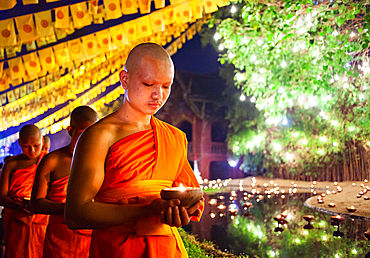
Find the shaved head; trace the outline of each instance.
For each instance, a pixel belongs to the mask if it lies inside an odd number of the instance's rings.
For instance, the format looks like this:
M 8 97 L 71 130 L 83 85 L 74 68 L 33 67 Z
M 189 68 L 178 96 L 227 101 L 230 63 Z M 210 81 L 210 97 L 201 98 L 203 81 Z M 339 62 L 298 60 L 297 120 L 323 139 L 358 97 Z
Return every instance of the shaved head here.
M 38 137 L 42 138 L 42 133 L 40 129 L 36 126 L 32 124 L 27 125 L 23 126 L 19 132 L 19 138 L 22 140 L 30 138 Z
M 88 122 L 94 123 L 99 120 L 98 114 L 95 111 L 95 110 L 88 106 L 79 106 L 73 110 L 71 114 L 70 125 L 73 126 L 78 126 L 79 124 L 87 121 Z
M 130 73 L 135 73 L 138 68 L 142 67 L 141 63 L 144 57 L 157 60 L 165 61 L 171 63 L 171 64 L 173 68 L 173 63 L 171 58 L 167 51 L 164 48 L 157 44 L 153 43 L 144 43 L 136 46 L 131 50 L 128 56 L 125 67 L 125 70 Z
M 45 135 L 46 136 L 43 136 L 44 143 L 46 144 L 50 144 L 51 142 L 49 137 Z

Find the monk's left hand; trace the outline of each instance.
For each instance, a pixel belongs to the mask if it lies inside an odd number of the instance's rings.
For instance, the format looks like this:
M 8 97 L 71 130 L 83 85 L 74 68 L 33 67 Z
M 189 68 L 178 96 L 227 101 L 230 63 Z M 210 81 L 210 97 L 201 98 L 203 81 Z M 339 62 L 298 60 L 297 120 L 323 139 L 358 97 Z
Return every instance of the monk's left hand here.
M 164 212 L 163 210 L 160 217 L 163 224 L 164 223 L 170 225 L 168 226 L 179 227 L 184 226 L 188 224 L 189 224 L 191 216 L 199 216 L 201 213 L 200 208 L 202 204 L 203 200 L 201 200 L 188 208 L 186 208 L 182 206 L 178 206 L 170 207 L 166 208 Z

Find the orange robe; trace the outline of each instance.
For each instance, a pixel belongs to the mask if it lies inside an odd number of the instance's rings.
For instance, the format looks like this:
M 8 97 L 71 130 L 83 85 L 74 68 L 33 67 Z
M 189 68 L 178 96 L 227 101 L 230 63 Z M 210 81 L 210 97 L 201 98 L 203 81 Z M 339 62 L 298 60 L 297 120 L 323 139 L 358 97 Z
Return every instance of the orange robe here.
M 36 214 L 30 214 L 23 211 L 9 209 L 5 209 L 4 220 L 4 240 L 6 248 L 6 252 L 5 257 L 10 258 L 35 258 L 42 257 L 45 233 L 48 222 L 48 215 Z M 32 188 L 38 163 L 45 154 L 42 152 L 36 164 L 24 169 L 19 169 L 10 175 L 10 179 L 9 196 L 15 200 L 30 199 Z
M 87 258 L 89 254 L 90 243 L 91 239 L 91 230 L 70 230 L 67 226 L 64 218 L 64 214 L 59 215 L 50 215 L 49 224 L 46 231 L 43 258 L 66 258 L 64 257 L 73 258 Z M 69 175 L 52 182 L 50 188 L 48 195 L 48 199 L 54 202 L 65 203 L 66 199 L 68 181 Z
M 145 130 L 123 138 L 111 146 L 105 163 L 105 178 L 102 186 L 95 198 L 96 202 L 112 203 L 125 205 L 150 202 L 156 198 L 160 198 L 160 190 L 167 187 L 177 186 L 181 183 L 185 186 L 200 187 L 187 160 L 187 141 L 184 133 L 172 126 L 152 117 L 151 122 L 153 130 Z M 187 253 L 176 228 L 161 223 L 158 215 L 143 219 L 139 219 L 114 228 L 93 230 L 90 251 L 90 258 L 110 257 L 115 258 L 122 257 L 139 258 L 188 257 Z M 195 221 L 199 218 L 191 218 Z

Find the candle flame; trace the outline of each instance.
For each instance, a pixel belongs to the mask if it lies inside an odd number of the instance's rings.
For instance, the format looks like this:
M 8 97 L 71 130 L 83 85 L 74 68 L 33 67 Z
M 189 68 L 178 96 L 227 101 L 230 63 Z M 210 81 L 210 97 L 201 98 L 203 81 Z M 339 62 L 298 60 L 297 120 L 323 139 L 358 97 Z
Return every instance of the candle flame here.
M 182 184 L 181 182 L 179 186 L 181 192 L 184 192 L 186 189 Z

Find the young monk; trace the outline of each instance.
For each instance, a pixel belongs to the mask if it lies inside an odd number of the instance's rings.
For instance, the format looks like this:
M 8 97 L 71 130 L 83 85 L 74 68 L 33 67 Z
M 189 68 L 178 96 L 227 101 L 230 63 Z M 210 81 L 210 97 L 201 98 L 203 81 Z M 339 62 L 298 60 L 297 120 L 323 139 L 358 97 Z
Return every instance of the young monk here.
M 185 134 L 176 128 L 157 119 L 153 116 L 164 104 L 169 96 L 174 74 L 174 66 L 168 53 L 159 45 L 152 43 L 145 43 L 137 46 L 131 51 L 128 57 L 125 70 L 120 72 L 120 80 L 125 92 L 123 103 L 118 110 L 87 129 L 79 140 L 73 160 L 68 188 L 65 214 L 68 227 L 74 229 L 93 228 L 90 252 L 90 257 L 187 257 L 186 251 L 176 228 L 189 223 L 190 219 L 199 220 L 202 207 L 202 199 L 189 208 L 180 207 L 178 199 L 166 200 L 160 199 L 160 190 L 167 187 L 177 186 L 181 183 L 185 186 L 199 186 L 187 159 L 187 144 Z
M 43 248 L 45 233 L 48 221 L 48 215 L 35 215 L 30 212 L 29 207 L 29 203 L 36 170 L 38 164 L 45 153 L 41 151 L 42 145 L 42 134 L 40 129 L 34 125 L 26 125 L 20 129 L 18 142 L 22 150 L 22 154 L 18 155 L 6 162 L 2 170 L 0 181 L 0 205 L 5 206 L 4 225 L 4 238 L 6 250 L 6 257 L 11 258 L 35 258 L 42 257 Z
M 49 153 L 50 148 L 51 146 L 51 142 L 49 137 L 45 135 L 44 137 L 43 135 L 43 144 L 42 151 L 46 152 L 44 153 Z
M 69 145 L 54 151 L 46 155 L 42 160 L 37 169 L 31 197 L 31 211 L 35 213 L 50 214 L 49 224 L 47 228 L 44 247 L 43 258 L 62 258 L 66 257 L 71 258 L 79 258 L 88 257 L 91 237 L 91 230 L 81 230 L 75 231 L 68 229 L 65 222 L 64 215 L 64 209 L 67 190 L 67 186 L 74 148 L 79 137 L 84 130 L 98 120 L 98 115 L 93 109 L 87 106 L 81 106 L 74 109 L 71 114 L 70 125 L 66 128 L 71 138 Z

